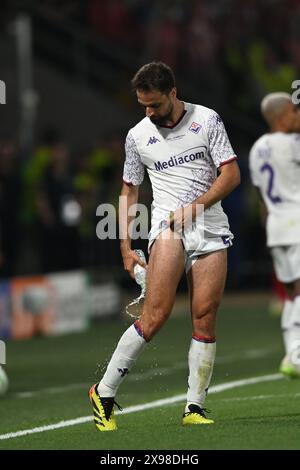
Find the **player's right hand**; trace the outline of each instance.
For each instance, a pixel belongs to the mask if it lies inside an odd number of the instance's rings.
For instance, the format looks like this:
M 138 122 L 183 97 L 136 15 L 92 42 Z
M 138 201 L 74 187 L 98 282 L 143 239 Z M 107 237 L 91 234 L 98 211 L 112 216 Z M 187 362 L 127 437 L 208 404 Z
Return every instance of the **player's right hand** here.
M 124 253 L 122 253 L 124 268 L 129 274 L 133 279 L 135 279 L 134 270 L 134 266 L 137 264 L 145 268 L 147 268 L 147 264 L 142 260 L 139 257 L 133 250 L 129 250 Z

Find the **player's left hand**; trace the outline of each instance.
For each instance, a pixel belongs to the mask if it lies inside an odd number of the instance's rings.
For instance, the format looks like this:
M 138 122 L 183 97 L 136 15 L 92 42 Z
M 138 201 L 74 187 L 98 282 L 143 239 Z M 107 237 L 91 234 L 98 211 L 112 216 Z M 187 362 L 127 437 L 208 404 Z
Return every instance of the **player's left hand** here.
M 171 213 L 169 221 L 169 225 L 171 230 L 180 234 L 186 229 L 187 229 L 192 226 L 193 223 L 195 219 L 196 212 L 195 208 L 193 204 L 187 205 L 189 206 L 178 208 L 175 212 L 171 212 Z

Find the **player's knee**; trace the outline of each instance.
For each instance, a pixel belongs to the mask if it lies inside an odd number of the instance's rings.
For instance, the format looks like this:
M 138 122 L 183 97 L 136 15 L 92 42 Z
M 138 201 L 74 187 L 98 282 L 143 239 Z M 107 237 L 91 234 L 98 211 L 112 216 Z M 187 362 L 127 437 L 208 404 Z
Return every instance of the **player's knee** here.
M 143 312 L 141 319 L 143 337 L 148 343 L 152 339 L 159 330 L 167 318 L 168 314 L 164 308 L 156 306 L 151 313 L 147 312 Z
M 193 314 L 193 318 L 197 320 L 198 319 L 200 319 L 204 317 L 215 317 L 216 314 L 220 304 L 220 300 L 218 299 L 213 299 L 201 305 L 200 304 L 198 308 L 194 309 Z
M 153 328 L 148 327 L 143 330 L 143 338 L 144 338 L 146 342 L 150 342 L 153 338 L 158 330 L 154 328 Z
M 159 328 L 157 324 L 157 323 L 147 321 L 145 322 L 141 322 L 142 326 L 142 335 L 146 342 L 150 342 L 157 332 L 158 332 Z

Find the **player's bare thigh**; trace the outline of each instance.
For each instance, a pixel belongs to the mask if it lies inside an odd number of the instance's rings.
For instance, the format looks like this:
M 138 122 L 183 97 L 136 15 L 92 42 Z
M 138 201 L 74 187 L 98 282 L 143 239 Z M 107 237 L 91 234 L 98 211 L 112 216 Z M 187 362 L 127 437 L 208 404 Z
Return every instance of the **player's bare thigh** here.
M 151 250 L 148 264 L 147 277 L 147 288 L 145 301 L 140 321 L 144 337 L 148 342 L 160 328 L 170 315 L 175 300 L 176 290 L 184 269 L 184 256 L 182 243 L 180 239 L 174 239 L 173 233 L 168 229 L 161 234 L 154 243 Z
M 299 296 L 300 294 L 300 279 L 298 279 L 294 281 L 293 286 L 293 295 L 295 296 Z
M 215 328 L 216 314 L 223 295 L 227 272 L 227 249 L 223 249 L 200 257 L 192 266 L 188 274 L 188 279 L 190 295 L 191 312 L 193 327 L 193 333 L 200 336 L 215 336 Z

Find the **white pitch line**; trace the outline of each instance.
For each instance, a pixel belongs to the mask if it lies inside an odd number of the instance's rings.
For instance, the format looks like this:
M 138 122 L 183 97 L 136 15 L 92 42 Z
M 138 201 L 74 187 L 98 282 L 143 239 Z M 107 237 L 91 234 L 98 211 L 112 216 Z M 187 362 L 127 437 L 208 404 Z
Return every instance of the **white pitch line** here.
M 15 432 L 8 433 L 0 435 L 0 440 L 5 440 L 37 433 L 44 432 L 86 423 L 93 420 L 93 417 L 89 416 L 85 416 L 69 420 L 61 421 L 57 423 L 33 428 Z M 238 380 L 227 383 L 219 384 L 211 387 L 209 393 L 217 393 L 243 386 L 282 379 L 282 374 L 272 374 L 269 375 Z M 122 414 L 127 414 L 146 410 L 164 406 L 186 400 L 186 394 L 181 394 L 169 398 L 157 400 L 147 403 L 128 407 L 123 410 Z M 117 410 L 116 414 L 121 414 Z
M 239 397 L 226 398 L 220 399 L 220 401 L 225 402 L 234 402 L 239 401 L 237 402 L 246 401 L 269 400 L 275 398 L 288 398 L 286 397 L 296 398 L 300 397 L 300 393 L 291 393 L 287 394 L 279 394 L 259 395 L 255 396 Z
M 48 394 L 56 394 L 78 389 L 82 389 L 89 386 L 89 384 L 87 383 L 74 383 L 72 384 L 68 384 L 63 386 L 53 387 L 49 387 L 47 388 L 34 391 L 16 392 L 10 395 L 12 396 L 12 397 L 20 399 L 25 398 L 31 398 L 38 395 L 47 393 Z

